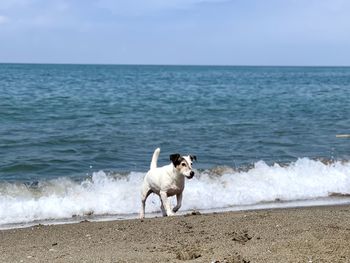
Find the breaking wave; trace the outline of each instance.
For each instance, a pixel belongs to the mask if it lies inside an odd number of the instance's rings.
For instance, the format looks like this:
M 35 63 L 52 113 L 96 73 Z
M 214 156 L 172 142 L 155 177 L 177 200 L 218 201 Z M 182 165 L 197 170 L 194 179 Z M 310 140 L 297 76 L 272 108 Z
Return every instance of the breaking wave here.
M 245 206 L 254 205 L 266 202 L 274 202 L 304 200 L 313 200 L 319 198 L 328 198 L 332 196 L 346 196 L 350 194 L 350 162 L 325 162 L 303 158 L 283 166 L 279 164 L 269 165 L 262 161 L 257 162 L 250 168 L 243 170 L 238 170 L 228 167 L 218 167 L 208 170 L 196 171 L 196 176 L 191 180 L 186 181 L 182 211 L 191 210 L 229 209 L 238 206 Z M 43 220 L 60 220 L 74 217 L 114 215 L 135 217 L 140 208 L 140 189 L 145 173 L 133 172 L 124 175 L 100 171 L 94 173 L 83 181 L 77 182 L 65 177 L 30 184 L 18 183 L 0 183 L 0 225 L 27 223 Z M 146 213 L 160 212 L 160 202 L 157 196 L 151 194 L 146 204 Z M 174 197 L 171 202 L 175 203 Z

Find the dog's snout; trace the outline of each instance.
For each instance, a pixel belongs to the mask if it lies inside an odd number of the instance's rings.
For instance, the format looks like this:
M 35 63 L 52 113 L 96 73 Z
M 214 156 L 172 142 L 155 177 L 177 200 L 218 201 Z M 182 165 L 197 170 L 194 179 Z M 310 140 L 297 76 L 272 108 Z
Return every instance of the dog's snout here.
M 190 171 L 189 177 L 188 175 L 187 178 L 189 179 L 193 178 L 194 174 L 195 174 L 194 171 Z

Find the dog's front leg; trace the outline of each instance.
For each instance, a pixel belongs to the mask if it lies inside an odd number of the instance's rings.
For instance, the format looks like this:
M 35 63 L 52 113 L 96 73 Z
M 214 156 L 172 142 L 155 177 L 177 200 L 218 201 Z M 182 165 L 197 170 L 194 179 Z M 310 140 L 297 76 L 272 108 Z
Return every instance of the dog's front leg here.
M 171 211 L 170 203 L 167 197 L 167 193 L 164 191 L 160 191 L 160 196 L 163 207 L 164 206 L 167 216 L 171 216 L 175 214 Z
M 172 211 L 175 213 L 178 211 L 181 206 L 182 202 L 182 193 L 176 195 L 177 200 L 177 204 L 173 209 Z

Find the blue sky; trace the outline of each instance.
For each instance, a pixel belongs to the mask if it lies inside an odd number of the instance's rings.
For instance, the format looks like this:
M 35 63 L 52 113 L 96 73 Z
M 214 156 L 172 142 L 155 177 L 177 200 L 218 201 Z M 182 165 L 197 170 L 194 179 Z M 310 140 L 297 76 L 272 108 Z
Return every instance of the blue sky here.
M 57 63 L 145 64 L 272 65 L 350 65 L 350 1 L 346 0 L 124 0 L 0 0 L 0 62 Z

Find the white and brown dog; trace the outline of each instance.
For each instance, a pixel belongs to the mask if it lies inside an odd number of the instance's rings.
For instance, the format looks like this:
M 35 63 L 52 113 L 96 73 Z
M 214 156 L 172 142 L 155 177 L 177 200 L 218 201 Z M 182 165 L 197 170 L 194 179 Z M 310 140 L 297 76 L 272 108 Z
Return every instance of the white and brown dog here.
M 150 167 L 150 169 L 146 175 L 143 182 L 141 195 L 142 207 L 140 215 L 141 220 L 145 215 L 145 205 L 147 197 L 152 193 L 156 194 L 160 197 L 161 203 L 161 208 L 163 216 L 171 216 L 181 208 L 182 198 L 182 194 L 185 184 L 185 177 L 190 179 L 194 176 L 194 172 L 192 169 L 192 161 L 196 160 L 196 156 L 190 155 L 186 156 L 182 156 L 179 154 L 174 154 L 170 155 L 170 159 L 172 162 L 168 165 L 161 167 L 157 167 L 157 163 L 160 151 L 160 147 L 154 151 Z M 177 204 L 172 210 L 168 198 L 168 197 L 176 195 L 177 199 Z

